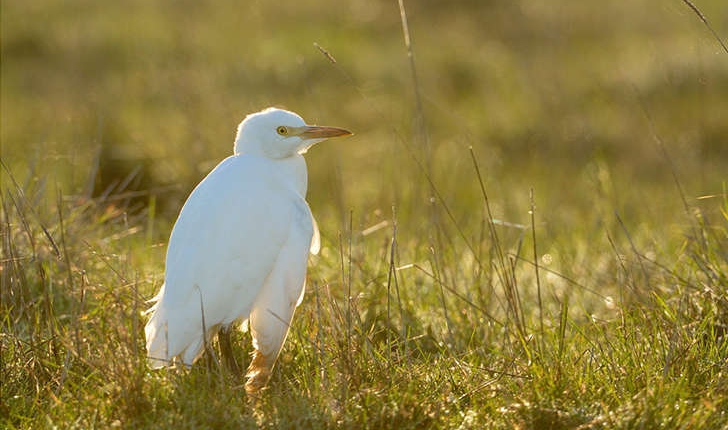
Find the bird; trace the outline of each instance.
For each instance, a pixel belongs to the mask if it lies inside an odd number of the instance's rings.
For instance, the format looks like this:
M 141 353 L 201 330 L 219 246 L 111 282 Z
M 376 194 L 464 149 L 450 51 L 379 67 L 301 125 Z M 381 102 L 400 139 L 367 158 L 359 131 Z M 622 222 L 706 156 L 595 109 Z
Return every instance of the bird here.
M 254 350 L 246 375 L 245 391 L 250 395 L 256 394 L 266 386 L 289 329 L 295 310 L 304 296 L 309 253 L 317 254 L 320 248 L 319 229 L 306 200 L 307 186 L 307 167 L 303 156 L 312 145 L 330 138 L 351 135 L 351 131 L 336 127 L 309 125 L 296 113 L 273 107 L 246 116 L 238 127 L 232 155 L 220 162 L 193 190 L 184 204 L 172 229 L 166 255 L 164 281 L 147 312 L 150 316 L 145 327 L 147 359 L 151 369 L 172 366 L 176 361 L 190 367 L 203 353 L 209 343 L 218 332 L 221 354 L 231 369 L 237 369 L 231 350 L 229 335 L 235 326 L 250 331 Z

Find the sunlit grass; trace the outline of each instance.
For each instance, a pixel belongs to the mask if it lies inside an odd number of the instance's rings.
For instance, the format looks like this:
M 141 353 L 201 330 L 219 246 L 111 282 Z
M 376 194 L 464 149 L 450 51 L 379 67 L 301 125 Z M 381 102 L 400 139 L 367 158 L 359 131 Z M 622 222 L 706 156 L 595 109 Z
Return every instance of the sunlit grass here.
M 720 428 L 728 424 L 728 341 L 728 152 L 728 61 L 708 31 L 686 6 L 646 0 L 589 6 L 575 3 L 406 3 L 423 107 L 418 111 L 396 2 L 261 4 L 140 2 L 106 3 L 2 2 L 2 207 L 0 424 L 12 428 L 242 428 L 259 426 L 277 428 Z M 322 229 L 322 254 L 311 258 L 308 288 L 264 398 L 256 405 L 247 402 L 241 380 L 209 360 L 191 369 L 148 370 L 144 361 L 143 310 L 163 279 L 165 246 L 174 218 L 190 188 L 231 150 L 234 131 L 243 114 L 277 104 L 300 112 L 309 121 L 350 128 L 357 134 L 344 142 L 325 142 L 309 152 L 309 201 Z M 699 5 L 721 35 L 726 6 L 713 0 Z M 249 338 L 236 334 L 237 361 L 248 363 Z M 422 115 L 432 153 L 422 152 L 417 116 Z M 335 65 L 314 46 L 316 42 L 336 59 Z

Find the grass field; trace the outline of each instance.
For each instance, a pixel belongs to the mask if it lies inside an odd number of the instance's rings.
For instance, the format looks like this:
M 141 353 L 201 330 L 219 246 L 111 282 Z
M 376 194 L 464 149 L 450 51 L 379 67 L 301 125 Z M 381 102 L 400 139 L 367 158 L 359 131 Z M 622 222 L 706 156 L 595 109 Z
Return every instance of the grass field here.
M 727 428 L 728 421 L 728 54 L 695 12 L 683 1 L 405 1 L 413 58 L 409 60 L 397 1 L 208 2 L 131 0 L 122 2 L 1 0 L 2 37 L 0 114 L 2 150 L 0 336 L 0 428 L 520 428 L 524 429 Z M 142 312 L 163 281 L 165 246 L 175 217 L 190 190 L 218 161 L 231 153 L 235 128 L 244 115 L 272 105 L 293 109 L 310 122 L 349 128 L 356 136 L 320 144 L 308 153 L 310 203 L 321 229 L 323 249 L 310 263 L 307 290 L 264 398 L 254 406 L 246 400 L 242 379 L 207 359 L 191 369 L 148 370 L 145 360 Z M 693 0 L 720 39 L 728 40 L 728 4 L 723 0 Z M 240 332 L 235 338 L 238 361 L 248 365 L 250 336 Z

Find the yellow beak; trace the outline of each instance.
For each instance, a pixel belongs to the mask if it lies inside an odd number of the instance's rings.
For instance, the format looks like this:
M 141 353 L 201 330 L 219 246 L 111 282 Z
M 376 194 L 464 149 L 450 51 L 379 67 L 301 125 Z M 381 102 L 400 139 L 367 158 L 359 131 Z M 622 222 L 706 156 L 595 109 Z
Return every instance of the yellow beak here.
M 297 129 L 298 135 L 303 139 L 324 139 L 342 136 L 352 135 L 353 133 L 345 129 L 335 127 L 321 126 L 304 126 Z

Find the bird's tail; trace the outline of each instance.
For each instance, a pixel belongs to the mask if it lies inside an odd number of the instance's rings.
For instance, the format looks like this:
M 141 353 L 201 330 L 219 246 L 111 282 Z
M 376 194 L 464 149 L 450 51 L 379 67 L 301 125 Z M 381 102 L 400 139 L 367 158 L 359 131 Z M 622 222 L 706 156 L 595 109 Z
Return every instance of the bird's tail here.
M 151 315 L 145 327 L 145 332 L 147 355 L 149 366 L 153 369 L 155 369 L 171 365 L 171 357 L 169 357 L 168 340 L 168 326 L 167 319 L 163 310 L 160 306 L 160 302 L 164 291 L 164 284 L 159 294 L 149 301 L 155 303 L 144 313 Z

